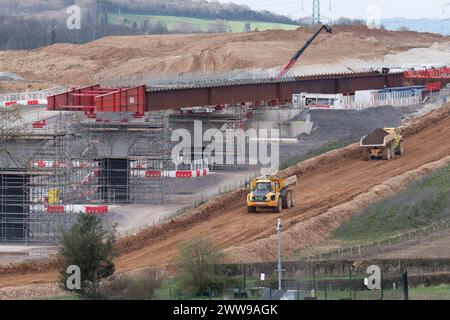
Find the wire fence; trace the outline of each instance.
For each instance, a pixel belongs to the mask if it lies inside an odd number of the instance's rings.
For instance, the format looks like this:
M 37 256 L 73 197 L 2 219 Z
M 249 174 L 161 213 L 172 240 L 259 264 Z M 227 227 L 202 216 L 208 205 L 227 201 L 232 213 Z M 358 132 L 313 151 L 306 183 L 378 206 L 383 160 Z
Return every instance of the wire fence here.
M 320 259 L 318 260 L 337 258 L 346 256 L 353 257 L 362 257 L 366 251 L 380 250 L 387 247 L 391 247 L 415 240 L 422 237 L 430 236 L 444 230 L 450 229 L 450 221 L 441 221 L 425 227 L 401 233 L 387 238 L 356 245 L 337 248 L 333 250 L 325 252 L 313 253 L 314 252 L 308 253 L 309 252 L 300 253 L 295 256 L 309 260 L 313 260 Z
M 188 211 L 192 209 L 196 208 L 210 200 L 216 199 L 223 195 L 237 190 L 244 187 L 248 186 L 251 180 L 261 175 L 257 172 L 247 175 L 244 177 L 236 179 L 232 182 L 219 184 L 216 191 L 213 195 L 207 196 L 201 193 L 195 196 L 191 197 L 190 203 L 183 206 L 177 210 L 163 217 L 135 228 L 131 228 L 121 232 L 120 236 L 125 237 L 131 235 L 135 235 L 143 230 L 155 225 L 170 221 L 182 215 Z
M 204 289 L 192 291 L 192 278 L 186 274 L 183 266 L 175 264 L 166 265 L 164 271 L 169 277 L 164 278 L 162 287 L 157 292 L 156 299 L 215 299 L 236 300 L 241 299 L 264 300 L 277 300 L 281 299 L 294 300 L 428 300 L 442 299 L 450 300 L 450 259 L 350 259 L 319 261 L 294 260 L 282 261 L 282 274 L 281 291 L 279 289 L 277 261 L 267 262 L 232 264 L 220 264 L 215 266 L 213 273 L 210 268 L 207 274 L 210 285 Z M 186 290 L 185 283 L 190 283 L 191 292 Z M 373 274 L 374 267 L 378 267 L 378 272 Z
M 370 289 L 368 285 L 370 276 L 359 269 L 348 268 L 347 273 L 323 274 L 316 274 L 313 268 L 300 276 L 293 274 L 283 277 L 281 284 L 281 290 L 278 289 L 278 283 L 275 273 L 263 280 L 250 273 L 241 273 L 224 279 L 222 275 L 217 274 L 218 281 L 207 289 L 196 293 L 184 290 L 178 279 L 172 279 L 169 286 L 156 292 L 155 299 L 180 300 L 318 300 L 450 300 L 450 281 L 445 277 L 423 277 L 419 275 L 409 275 L 407 270 L 380 274 L 378 287 Z

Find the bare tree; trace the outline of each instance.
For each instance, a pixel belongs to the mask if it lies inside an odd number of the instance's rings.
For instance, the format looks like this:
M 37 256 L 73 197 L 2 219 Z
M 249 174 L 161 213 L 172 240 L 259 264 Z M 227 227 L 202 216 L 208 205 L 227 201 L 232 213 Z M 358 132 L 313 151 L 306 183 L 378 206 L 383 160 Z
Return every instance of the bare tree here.
M 192 23 L 182 21 L 177 23 L 176 24 L 172 30 L 173 32 L 178 33 L 198 33 L 202 32 L 201 28 L 199 26 Z
M 224 20 L 222 20 L 218 19 L 214 21 L 209 23 L 208 26 L 208 32 L 211 33 L 224 33 L 229 31 L 229 28 Z
M 244 25 L 243 32 L 251 32 L 251 26 L 249 22 L 248 22 Z
M 0 140 L 7 140 L 12 139 L 19 135 L 24 129 L 26 125 L 23 119 L 21 114 L 19 105 L 11 105 L 13 106 L 4 107 L 0 108 Z

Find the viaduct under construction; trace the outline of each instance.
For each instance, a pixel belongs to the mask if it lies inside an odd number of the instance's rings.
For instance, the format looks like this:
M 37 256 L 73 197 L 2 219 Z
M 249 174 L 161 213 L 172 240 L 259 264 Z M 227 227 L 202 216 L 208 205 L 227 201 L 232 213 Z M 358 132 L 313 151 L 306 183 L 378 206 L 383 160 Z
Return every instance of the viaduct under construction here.
M 210 107 L 219 110 L 246 107 L 253 109 L 263 106 L 268 107 L 290 102 L 293 94 L 304 92 L 352 94 L 357 90 L 397 87 L 439 80 L 444 83 L 450 82 L 448 69 L 445 77 L 440 74 L 433 75 L 373 72 L 317 75 L 300 77 L 288 76 L 280 80 L 269 74 L 250 71 L 200 77 L 186 75 L 162 81 L 150 81 L 144 85 L 116 87 L 96 85 L 72 90 L 48 97 L 47 110 L 53 112 L 51 116 L 36 121 L 28 122 L 17 115 L 17 108 L 6 108 L 1 111 L 0 147 L 0 242 L 42 243 L 55 241 L 60 230 L 71 226 L 79 213 L 106 214 L 109 204 L 162 203 L 168 199 L 165 184 L 171 170 L 175 169 L 170 154 L 170 116 L 177 116 L 181 108 Z M 242 125 L 242 113 L 217 116 L 220 124 L 229 122 L 236 126 Z M 205 168 L 191 168 L 185 170 L 191 172 Z M 183 176 L 182 170 L 175 175 Z M 207 120 L 215 115 L 209 114 Z

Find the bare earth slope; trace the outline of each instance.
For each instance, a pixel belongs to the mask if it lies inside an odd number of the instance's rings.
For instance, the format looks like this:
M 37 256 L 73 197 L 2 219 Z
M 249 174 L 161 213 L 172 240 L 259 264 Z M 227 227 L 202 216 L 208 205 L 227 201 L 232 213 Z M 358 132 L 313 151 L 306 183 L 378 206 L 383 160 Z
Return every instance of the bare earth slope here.
M 335 151 L 335 160 L 314 168 L 306 163 L 300 166 L 300 182 L 295 190 L 297 202 L 297 206 L 279 215 L 270 213 L 248 214 L 246 209 L 244 196 L 239 198 L 226 205 L 224 209 L 216 211 L 186 227 L 179 228 L 163 234 L 143 248 L 120 257 L 117 261 L 120 270 L 129 270 L 154 264 L 168 263 L 175 256 L 178 245 L 187 240 L 200 235 L 211 239 L 223 248 L 233 248 L 226 251 L 231 261 L 255 261 L 273 259 L 276 253 L 276 239 L 266 240 L 275 235 L 276 220 L 281 217 L 287 235 L 291 228 L 295 228 L 295 235 L 290 235 L 289 247 L 290 251 L 302 248 L 316 241 L 322 240 L 331 231 L 357 210 L 338 211 L 334 222 L 332 214 L 327 220 L 314 219 L 340 205 L 346 204 L 357 197 L 386 182 L 390 178 L 412 171 L 426 164 L 440 160 L 450 155 L 450 119 L 447 112 L 446 118 L 439 123 L 406 138 L 406 154 L 392 161 L 362 161 L 358 146 L 347 147 L 347 157 L 341 157 L 343 150 Z M 383 190 L 375 191 L 383 195 Z M 364 206 L 364 198 L 359 204 Z M 425 168 L 423 174 L 431 169 Z
M 0 70 L 14 72 L 29 80 L 40 80 L 49 83 L 75 85 L 92 84 L 97 79 L 112 78 L 119 76 L 181 72 L 226 70 L 248 68 L 264 68 L 279 67 L 285 64 L 298 48 L 304 44 L 314 31 L 313 29 L 299 29 L 295 31 L 271 31 L 248 33 L 205 35 L 178 35 L 124 36 L 109 37 L 83 45 L 58 44 L 30 51 L 0 51 Z M 336 27 L 332 35 L 321 34 L 301 58 L 302 65 L 339 63 L 342 59 L 367 59 L 383 57 L 387 54 L 405 51 L 414 48 L 429 48 L 432 44 L 448 41 L 449 39 L 436 34 L 409 32 L 398 32 L 379 30 L 370 30 L 365 27 Z
M 450 162 L 450 105 L 414 123 L 406 129 L 406 154 L 392 161 L 362 161 L 359 147 L 353 145 L 306 161 L 282 173 L 286 175 L 295 173 L 299 175 L 300 182 L 296 190 L 297 206 L 278 215 L 270 213 L 247 214 L 245 204 L 245 190 L 238 191 L 203 205 L 180 218 L 161 226 L 155 226 L 134 237 L 129 237 L 120 243 L 121 254 L 117 261 L 117 270 L 122 273 L 153 265 L 161 265 L 169 262 L 176 256 L 178 246 L 184 241 L 201 235 L 211 239 L 227 252 L 230 261 L 252 261 L 273 259 L 276 252 L 275 229 L 276 221 L 280 216 L 283 220 L 285 235 L 289 240 L 284 252 L 289 253 L 326 238 L 331 231 L 357 211 L 361 207 L 391 192 L 397 191 L 409 181 Z M 13 268 L 0 270 L 0 287 L 39 282 L 48 282 L 56 280 L 57 274 L 47 266 L 31 270 Z

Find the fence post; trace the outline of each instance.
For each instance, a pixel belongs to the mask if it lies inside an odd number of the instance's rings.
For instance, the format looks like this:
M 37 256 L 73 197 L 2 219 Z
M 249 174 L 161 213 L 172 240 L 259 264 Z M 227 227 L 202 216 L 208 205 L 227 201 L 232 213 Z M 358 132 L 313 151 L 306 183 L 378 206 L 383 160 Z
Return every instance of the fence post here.
M 402 276 L 403 288 L 403 300 L 409 300 L 409 296 L 408 279 L 408 273 L 409 272 L 405 271 Z
M 352 287 L 353 283 L 352 276 L 352 271 L 350 266 L 349 271 L 349 298 L 351 301 L 352 297 Z
M 244 263 L 244 280 L 243 278 L 244 282 L 244 291 L 246 288 L 246 266 Z
M 316 284 L 315 269 L 315 265 L 313 268 L 313 287 L 315 294 L 317 291 Z

